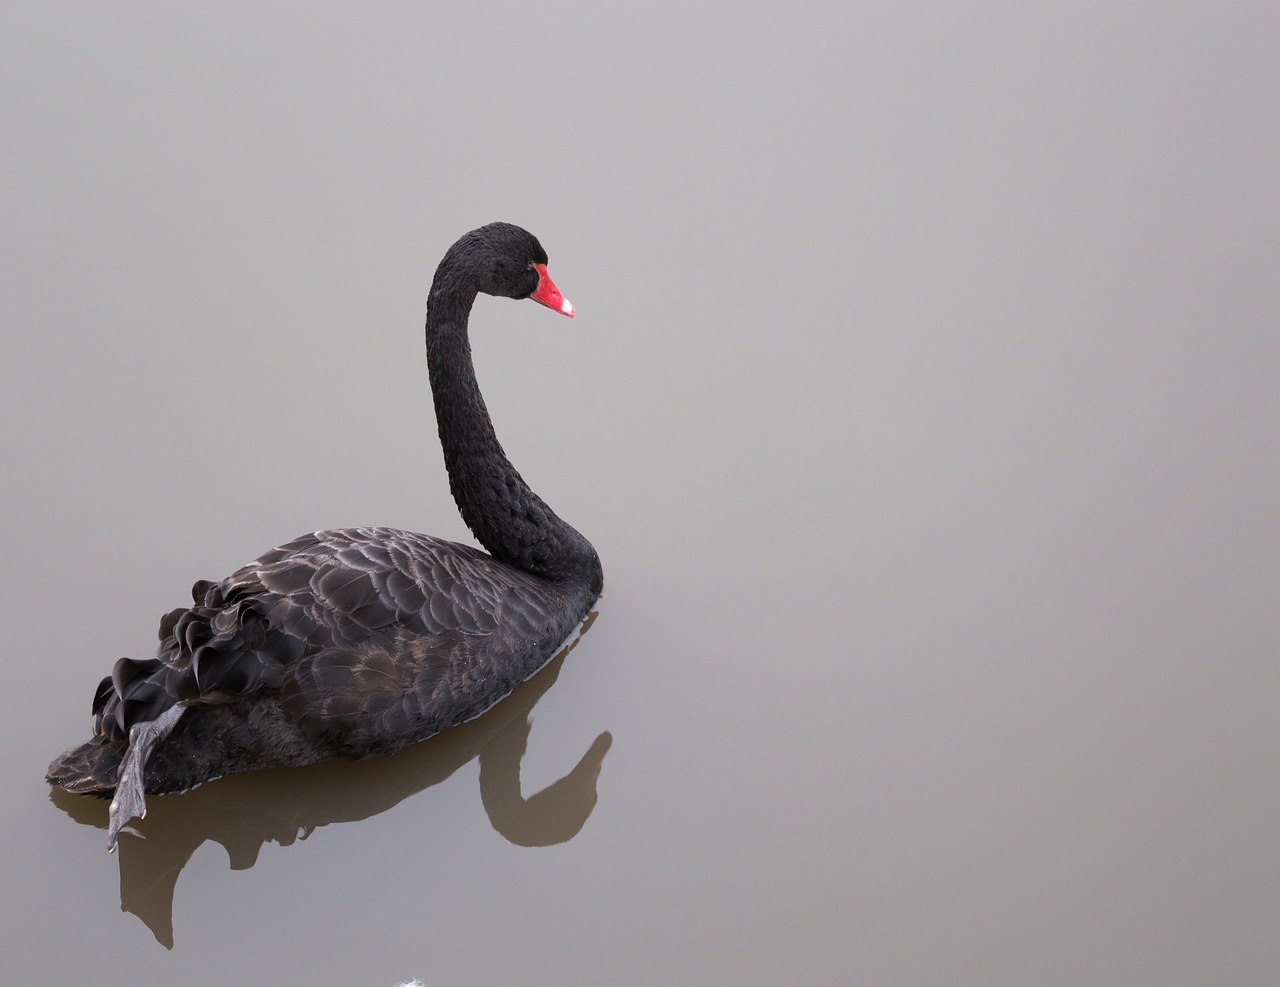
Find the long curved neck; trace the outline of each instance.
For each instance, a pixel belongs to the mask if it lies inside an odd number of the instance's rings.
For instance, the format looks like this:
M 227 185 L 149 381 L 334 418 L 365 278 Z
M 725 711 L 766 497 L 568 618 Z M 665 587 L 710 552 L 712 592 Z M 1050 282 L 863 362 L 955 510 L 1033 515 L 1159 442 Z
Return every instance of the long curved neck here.
M 477 291 L 449 273 L 443 263 L 430 292 L 426 326 L 427 361 L 440 439 L 452 493 L 465 523 L 494 558 L 528 573 L 553 581 L 587 585 L 598 593 L 602 580 L 600 563 L 593 547 L 577 530 L 563 521 L 531 490 L 507 458 L 497 438 L 476 379 L 467 332 L 469 316 Z

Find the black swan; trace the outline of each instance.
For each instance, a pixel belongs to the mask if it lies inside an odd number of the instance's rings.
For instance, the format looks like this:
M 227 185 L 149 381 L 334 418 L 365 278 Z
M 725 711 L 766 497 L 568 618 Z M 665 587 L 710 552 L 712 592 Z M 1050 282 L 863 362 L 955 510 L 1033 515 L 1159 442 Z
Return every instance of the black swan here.
M 477 716 L 544 665 L 585 618 L 602 589 L 602 569 L 594 547 L 535 495 L 503 453 L 476 381 L 468 337 L 468 319 L 477 293 L 534 300 L 572 317 L 575 311 L 546 274 L 547 255 L 535 236 L 514 225 L 495 223 L 467 233 L 448 249 L 435 274 L 427 305 L 426 350 L 439 434 L 452 492 L 463 519 L 487 552 L 429 536 L 381 527 L 315 531 L 270 551 L 218 583 L 196 582 L 191 607 L 174 610 L 161 620 L 157 660 L 120 659 L 94 695 L 95 736 L 52 762 L 46 781 L 72 792 L 111 796 L 108 847 L 114 849 L 121 826 L 145 813 L 145 795 L 184 791 L 221 775 L 268 767 L 302 765 L 335 757 L 360 758 L 396 750 Z

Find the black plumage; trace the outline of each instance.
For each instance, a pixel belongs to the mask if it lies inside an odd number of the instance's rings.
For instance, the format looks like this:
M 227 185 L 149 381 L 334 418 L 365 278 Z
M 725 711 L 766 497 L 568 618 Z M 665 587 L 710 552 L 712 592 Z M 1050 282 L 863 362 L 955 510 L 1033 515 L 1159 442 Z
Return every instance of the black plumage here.
M 454 496 L 465 521 L 489 553 L 429 536 L 377 526 L 310 533 L 271 550 L 218 583 L 196 582 L 191 606 L 168 613 L 161 621 L 157 659 L 120 659 L 94 695 L 95 737 L 52 762 L 47 780 L 71 791 L 115 796 L 108 842 L 113 845 L 120 826 L 145 809 L 143 795 L 185 790 L 203 781 L 236 771 L 390 752 L 472 718 L 496 702 L 545 663 L 585 617 L 602 588 L 601 564 L 591 544 L 530 491 L 499 445 L 476 381 L 467 336 L 468 316 L 477 292 L 537 300 L 573 315 L 546 274 L 546 255 L 532 234 L 508 224 L 492 224 L 464 236 L 450 248 L 436 273 L 428 303 L 427 336 L 428 364 L 442 448 Z

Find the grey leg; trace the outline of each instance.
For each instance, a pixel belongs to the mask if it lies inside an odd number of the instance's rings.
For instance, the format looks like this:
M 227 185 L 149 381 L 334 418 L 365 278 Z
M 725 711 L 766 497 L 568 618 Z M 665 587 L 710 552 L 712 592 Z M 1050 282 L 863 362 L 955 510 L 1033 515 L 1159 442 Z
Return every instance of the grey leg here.
M 135 724 L 130 731 L 129 746 L 120 767 L 116 790 L 110 806 L 109 815 L 108 850 L 115 852 L 119 830 L 132 819 L 145 817 L 146 812 L 144 780 L 144 770 L 146 762 L 154 745 L 170 733 L 184 711 L 184 707 L 174 705 L 154 720 Z

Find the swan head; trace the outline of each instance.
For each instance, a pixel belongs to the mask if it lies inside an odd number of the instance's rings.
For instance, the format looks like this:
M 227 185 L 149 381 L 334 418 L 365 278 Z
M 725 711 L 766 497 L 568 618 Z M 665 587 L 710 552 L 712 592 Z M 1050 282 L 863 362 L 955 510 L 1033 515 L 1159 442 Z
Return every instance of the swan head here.
M 536 237 L 520 227 L 506 223 L 496 222 L 467 233 L 451 247 L 441 265 L 442 269 L 456 265 L 468 270 L 478 291 L 495 296 L 519 299 L 530 298 L 569 317 L 575 314 L 574 306 L 557 289 L 547 272 L 547 254 Z

